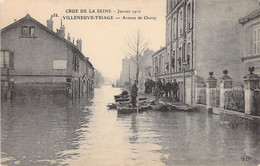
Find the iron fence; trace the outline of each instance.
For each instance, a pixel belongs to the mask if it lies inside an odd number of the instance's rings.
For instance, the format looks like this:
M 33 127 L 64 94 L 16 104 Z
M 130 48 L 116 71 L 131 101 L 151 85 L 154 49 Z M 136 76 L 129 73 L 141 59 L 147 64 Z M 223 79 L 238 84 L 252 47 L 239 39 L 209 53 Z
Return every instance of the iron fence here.
M 241 89 L 233 89 L 229 90 L 224 93 L 225 100 L 224 104 L 224 108 L 227 109 L 236 111 L 240 112 L 244 112 L 245 104 L 244 89 L 240 88 Z

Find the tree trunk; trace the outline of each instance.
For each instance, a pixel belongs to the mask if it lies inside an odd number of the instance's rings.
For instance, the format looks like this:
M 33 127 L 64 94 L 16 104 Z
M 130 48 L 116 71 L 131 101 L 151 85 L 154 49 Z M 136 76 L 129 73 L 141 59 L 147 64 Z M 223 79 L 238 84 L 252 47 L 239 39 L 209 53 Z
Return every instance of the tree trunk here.
M 139 65 L 137 65 L 136 78 L 137 83 L 138 82 L 139 74 Z

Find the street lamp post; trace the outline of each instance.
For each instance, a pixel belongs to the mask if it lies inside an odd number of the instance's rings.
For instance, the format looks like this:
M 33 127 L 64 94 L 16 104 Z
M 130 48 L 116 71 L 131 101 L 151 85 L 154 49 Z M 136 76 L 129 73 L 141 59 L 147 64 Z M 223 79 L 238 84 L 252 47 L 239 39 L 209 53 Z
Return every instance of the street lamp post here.
M 183 74 L 183 103 L 187 102 L 184 100 L 186 100 L 185 89 L 186 89 L 185 84 L 186 84 L 185 71 L 187 66 L 187 62 L 182 62 Z

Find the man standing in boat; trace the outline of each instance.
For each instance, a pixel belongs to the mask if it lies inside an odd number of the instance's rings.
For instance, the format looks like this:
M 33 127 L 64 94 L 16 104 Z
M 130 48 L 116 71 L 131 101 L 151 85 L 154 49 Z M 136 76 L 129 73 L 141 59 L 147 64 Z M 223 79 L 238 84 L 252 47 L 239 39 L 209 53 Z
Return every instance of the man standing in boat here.
M 149 79 L 146 79 L 145 84 L 145 94 L 149 94 Z
M 138 91 L 137 82 L 138 81 L 135 81 L 131 88 L 131 101 L 132 107 L 136 107 L 136 99 Z

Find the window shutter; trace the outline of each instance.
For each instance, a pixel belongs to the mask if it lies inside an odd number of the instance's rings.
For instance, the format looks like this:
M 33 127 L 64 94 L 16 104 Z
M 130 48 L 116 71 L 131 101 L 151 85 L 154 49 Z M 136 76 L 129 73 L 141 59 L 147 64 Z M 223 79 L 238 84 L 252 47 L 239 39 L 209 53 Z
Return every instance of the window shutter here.
M 10 56 L 9 54 L 10 58 L 9 56 L 9 62 L 10 62 L 9 66 L 12 70 L 14 67 L 14 52 L 10 52 Z

